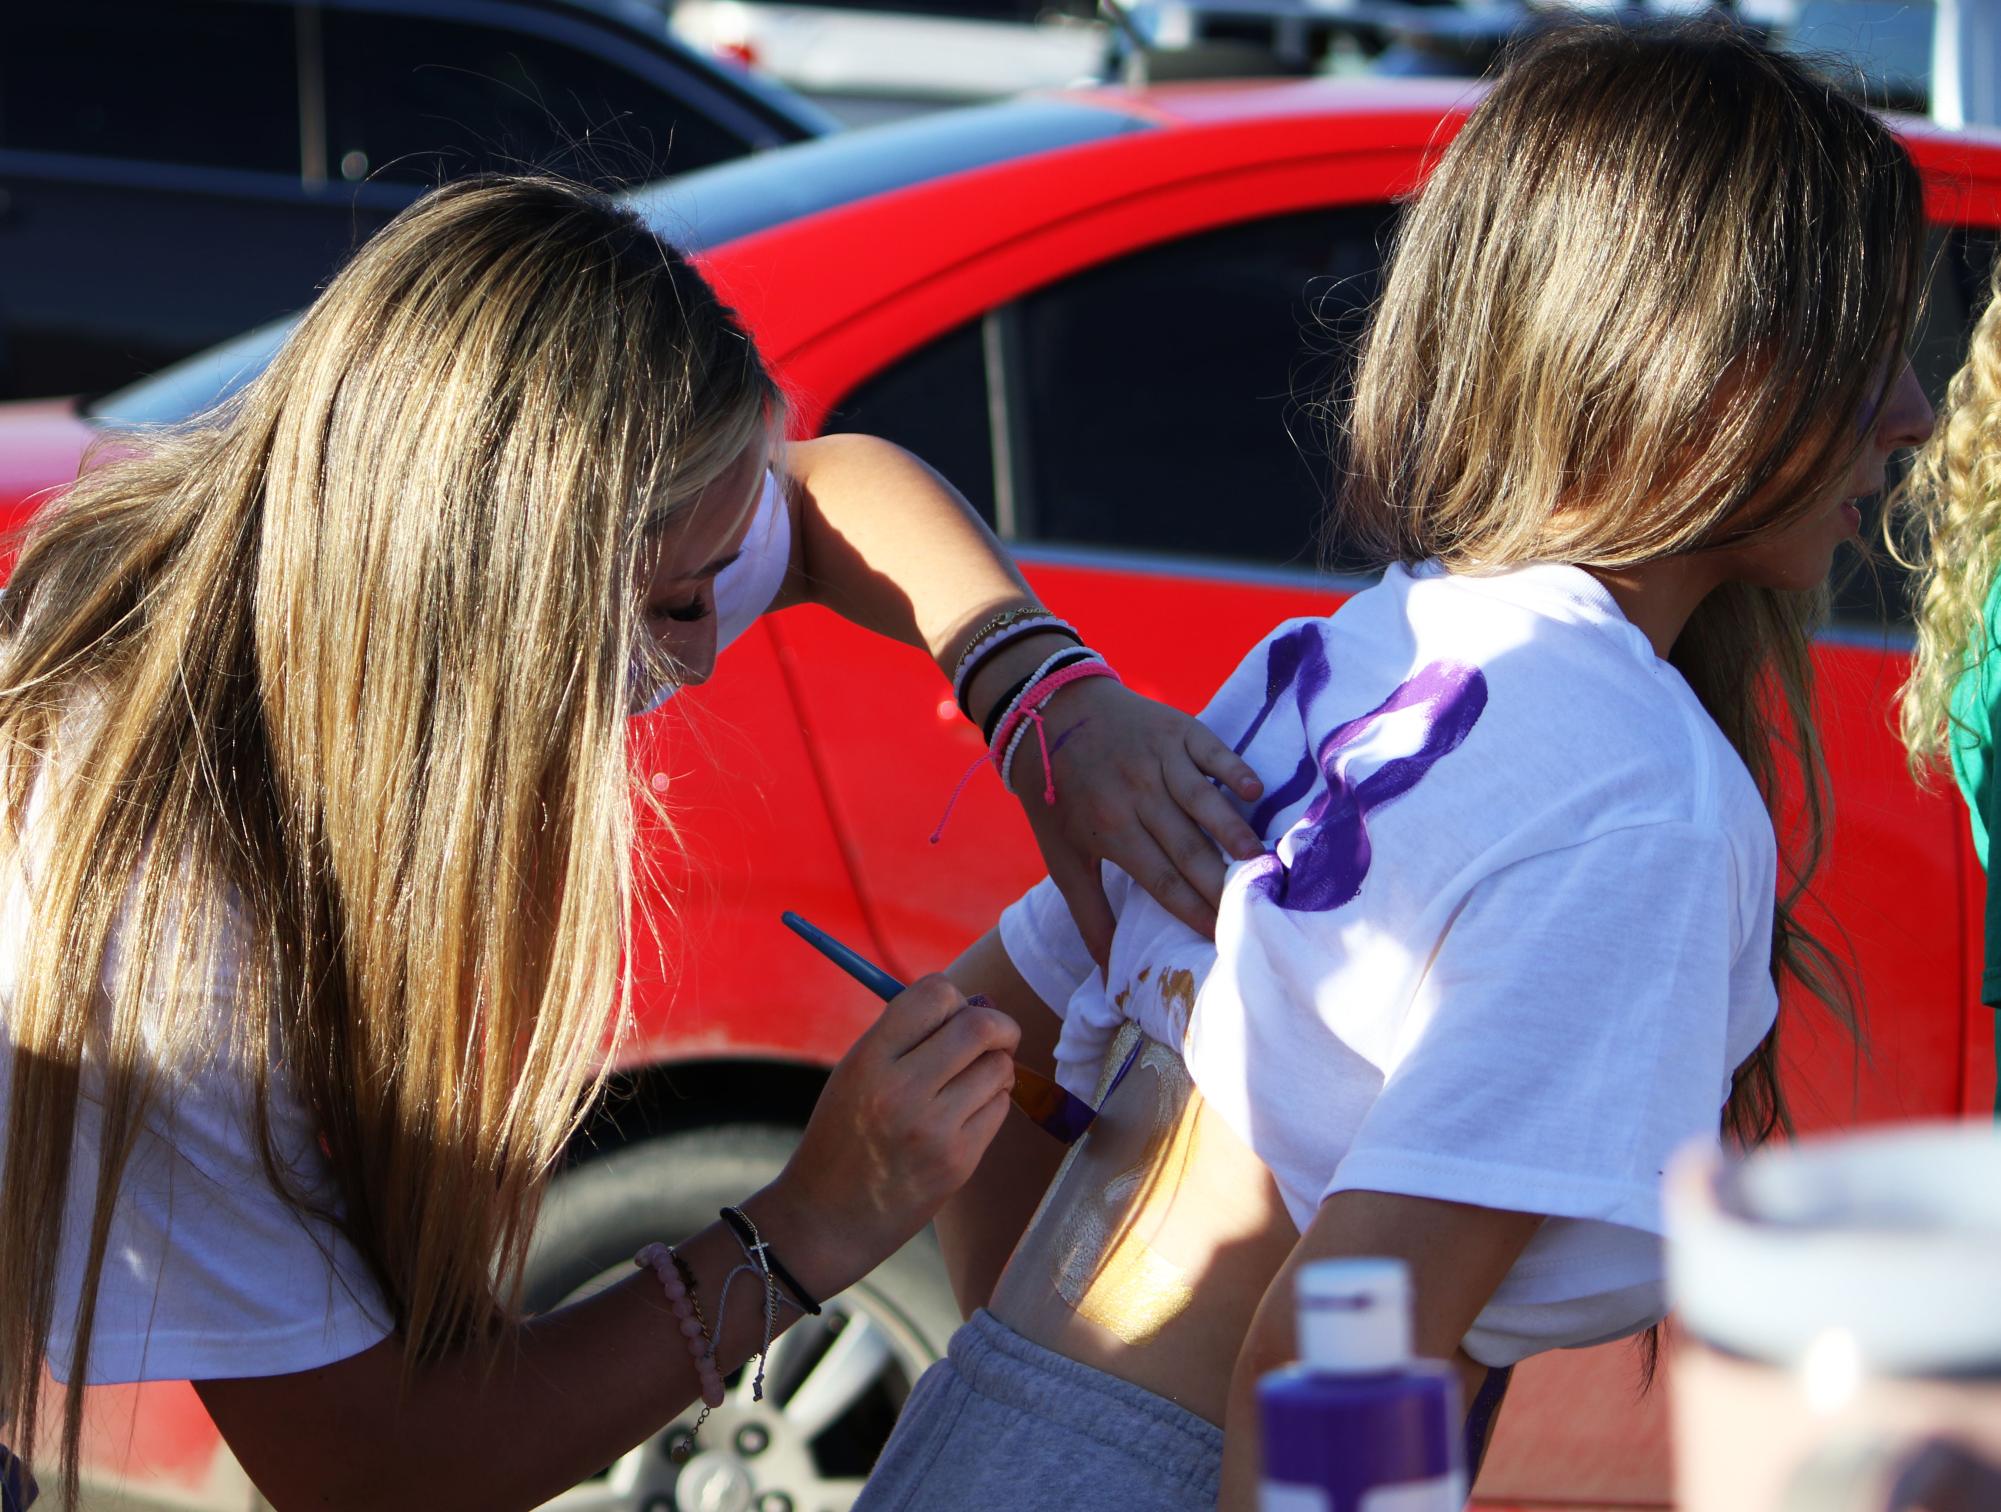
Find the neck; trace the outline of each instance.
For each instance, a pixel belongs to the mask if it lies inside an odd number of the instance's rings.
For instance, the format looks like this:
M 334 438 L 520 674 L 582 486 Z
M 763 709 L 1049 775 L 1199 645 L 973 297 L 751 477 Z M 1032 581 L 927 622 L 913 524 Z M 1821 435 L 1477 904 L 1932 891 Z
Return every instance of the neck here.
M 1665 660 L 1695 609 L 1719 581 L 1715 572 L 1700 556 L 1681 555 L 1620 569 L 1585 568 L 1607 589 L 1627 619 L 1647 636 L 1657 656 Z

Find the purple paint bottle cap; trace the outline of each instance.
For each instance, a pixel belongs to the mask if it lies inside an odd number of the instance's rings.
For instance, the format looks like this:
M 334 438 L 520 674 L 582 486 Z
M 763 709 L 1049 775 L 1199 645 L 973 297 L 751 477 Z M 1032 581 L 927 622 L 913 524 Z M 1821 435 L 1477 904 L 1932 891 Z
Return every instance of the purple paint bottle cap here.
M 1412 1361 L 1411 1290 L 1408 1268 L 1403 1261 L 1389 1258 L 1355 1258 L 1313 1262 L 1302 1267 L 1297 1276 L 1298 1340 L 1302 1362 L 1311 1370 L 1341 1374 L 1370 1374 L 1403 1369 Z

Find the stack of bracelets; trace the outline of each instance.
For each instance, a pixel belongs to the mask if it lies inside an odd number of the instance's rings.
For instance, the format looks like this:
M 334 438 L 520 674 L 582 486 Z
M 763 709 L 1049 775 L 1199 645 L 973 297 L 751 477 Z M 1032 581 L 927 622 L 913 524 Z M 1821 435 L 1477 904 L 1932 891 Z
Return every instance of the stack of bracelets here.
M 713 1330 L 701 1311 L 694 1272 L 670 1244 L 649 1244 L 635 1256 L 635 1266 L 654 1271 L 696 1366 L 703 1408 L 689 1435 L 688 1450 L 710 1412 L 724 1404 L 725 1389 L 717 1358 L 731 1285 L 740 1274 L 760 1281 L 763 1289 L 763 1330 L 752 1387 L 754 1401 L 762 1401 L 765 1359 L 777 1328 L 778 1309 L 782 1304 L 810 1316 L 823 1311 L 761 1237 L 753 1221 L 737 1207 L 727 1207 L 720 1214 L 744 1254 L 744 1261 L 725 1276 L 716 1304 Z
M 1041 711 L 1061 688 L 1092 677 L 1119 678 L 1100 653 L 1084 645 L 1075 627 L 1038 605 L 1025 605 L 998 613 L 978 628 L 959 657 L 953 673 L 953 695 L 962 714 L 979 725 L 988 751 L 963 777 L 930 841 L 937 844 L 961 792 L 982 764 L 992 763 L 1010 789 L 1015 758 L 1031 727 L 1035 733 L 1044 774 L 1043 800 L 1052 805 L 1056 797 L 1052 758 Z M 1048 657 L 993 703 L 983 720 L 976 718 L 970 705 L 970 688 L 975 678 L 1000 651 L 1033 635 L 1055 634 L 1073 643 Z

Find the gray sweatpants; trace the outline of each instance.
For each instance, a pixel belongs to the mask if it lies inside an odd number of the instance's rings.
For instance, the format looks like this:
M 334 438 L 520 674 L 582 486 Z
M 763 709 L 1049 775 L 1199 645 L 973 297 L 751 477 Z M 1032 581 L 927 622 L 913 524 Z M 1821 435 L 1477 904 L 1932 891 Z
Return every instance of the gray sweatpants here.
M 982 1310 L 953 1335 L 947 1355 L 919 1378 L 854 1512 L 1003 1512 L 1052 1507 L 1214 1512 L 1224 1440 L 1220 1429 L 1166 1399 L 1033 1344 Z

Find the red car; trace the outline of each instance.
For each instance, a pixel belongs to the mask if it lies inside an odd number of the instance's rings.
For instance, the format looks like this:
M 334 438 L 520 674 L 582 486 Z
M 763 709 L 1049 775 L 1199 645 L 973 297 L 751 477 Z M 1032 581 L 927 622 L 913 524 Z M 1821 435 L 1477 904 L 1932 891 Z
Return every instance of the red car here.
M 1468 108 L 1466 85 L 1309 82 L 1098 91 L 1031 98 L 787 148 L 640 192 L 636 202 L 666 234 L 694 245 L 790 387 L 796 431 L 868 430 L 907 444 L 957 482 L 1017 548 L 1038 588 L 1144 692 L 1194 708 L 1273 622 L 1334 607 L 1355 580 L 1315 568 L 1311 540 L 1334 459 L 1318 402 L 1343 367 L 1346 340 L 1373 294 L 1396 209 Z M 1040 870 L 1015 807 L 990 777 L 971 788 L 940 847 L 925 838 L 979 745 L 928 662 L 810 610 L 765 621 L 728 653 L 718 678 L 637 731 L 646 762 L 674 798 L 685 857 L 644 907 L 662 925 L 674 971 L 645 970 L 628 1094 L 607 1110 L 552 1197 L 531 1277 L 534 1301 L 552 1303 L 623 1265 L 640 1241 L 695 1225 L 775 1169 L 831 1064 L 878 1005 L 779 928 L 779 911 L 793 907 L 908 976 L 943 964 Z M 1982 881 L 1955 798 L 1911 783 L 1889 719 L 1908 644 L 1898 581 L 1864 568 L 1820 648 L 1825 732 L 1840 816 L 1819 895 L 1866 988 L 1868 1054 L 1805 1014 L 1790 1022 L 1789 1089 L 1806 1127 L 1986 1111 L 1993 1088 L 1992 1016 L 1977 1001 Z M 820 1509 L 851 1499 L 911 1380 L 956 1320 L 927 1239 L 848 1295 L 823 1327 L 786 1336 L 766 1405 L 731 1404 L 685 1469 L 649 1444 L 560 1500 L 567 1507 Z M 1636 1353 L 1619 1346 L 1539 1359 L 1522 1369 L 1477 1492 L 1486 1505 L 1657 1506 L 1669 1502 L 1663 1388 L 1640 1397 Z M 1954 365 L 2001 226 L 2001 141 L 1909 126 L 1904 133 L 1926 174 L 1940 250 L 1915 358 L 1935 396 Z M 257 365 L 283 333 L 270 329 L 80 412 L 69 402 L 0 407 L 0 509 L 18 513 L 73 474 L 82 450 L 104 426 L 192 414 Z M 109 1394 L 95 1472 L 217 1507 L 255 1504 L 183 1386 Z M 120 1395 L 137 1398 L 136 1428 L 116 1416 Z

